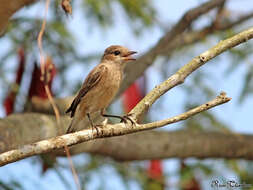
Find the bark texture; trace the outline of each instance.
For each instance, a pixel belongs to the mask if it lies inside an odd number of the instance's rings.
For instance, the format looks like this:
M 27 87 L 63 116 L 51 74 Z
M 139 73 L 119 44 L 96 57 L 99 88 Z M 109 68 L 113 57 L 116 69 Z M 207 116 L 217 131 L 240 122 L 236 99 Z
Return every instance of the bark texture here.
M 136 160 L 157 159 L 174 158 L 172 157 L 183 158 L 195 157 L 198 158 L 239 158 L 253 160 L 253 136 L 249 135 L 228 133 L 191 131 L 187 130 L 181 130 L 179 131 L 168 132 L 162 131 L 147 131 L 134 134 L 109 138 L 99 139 L 92 141 L 83 143 L 70 147 L 71 154 L 74 155 L 82 153 L 89 153 L 107 156 L 117 160 L 126 161 Z M 59 129 L 57 129 L 54 117 L 42 114 L 26 113 L 28 114 L 14 114 L 6 118 L 0 120 L 0 153 L 5 152 L 12 149 L 20 147 L 23 145 L 33 143 L 42 140 L 57 136 Z M 63 129 L 66 129 L 70 120 L 66 117 L 62 117 L 61 121 Z M 60 156 L 67 156 L 63 151 L 58 151 L 54 153 Z

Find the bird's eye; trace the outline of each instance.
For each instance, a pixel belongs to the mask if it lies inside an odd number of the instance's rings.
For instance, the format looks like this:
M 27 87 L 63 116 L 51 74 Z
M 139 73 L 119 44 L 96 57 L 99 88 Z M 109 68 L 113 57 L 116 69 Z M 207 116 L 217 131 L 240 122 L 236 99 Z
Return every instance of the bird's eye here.
M 114 55 L 119 55 L 120 53 L 120 51 L 116 50 L 115 52 L 114 50 Z

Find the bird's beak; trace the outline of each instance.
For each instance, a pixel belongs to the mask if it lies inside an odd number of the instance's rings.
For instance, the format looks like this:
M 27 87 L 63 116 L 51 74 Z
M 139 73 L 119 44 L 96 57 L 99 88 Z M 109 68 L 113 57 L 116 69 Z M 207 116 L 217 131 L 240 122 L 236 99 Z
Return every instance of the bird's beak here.
M 138 53 L 135 51 L 130 51 L 128 52 L 123 56 L 125 61 L 132 61 L 137 60 L 130 55 L 132 55 Z

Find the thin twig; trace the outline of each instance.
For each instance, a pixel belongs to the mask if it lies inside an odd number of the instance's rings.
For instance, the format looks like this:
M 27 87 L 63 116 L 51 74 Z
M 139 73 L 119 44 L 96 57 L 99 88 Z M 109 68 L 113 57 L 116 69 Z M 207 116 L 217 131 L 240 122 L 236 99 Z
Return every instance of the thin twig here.
M 56 118 L 57 125 L 60 126 L 60 114 L 56 104 L 55 103 L 49 88 L 48 83 L 49 79 L 47 77 L 47 69 L 45 65 L 44 50 L 43 52 L 42 40 L 45 29 L 46 23 L 46 18 L 50 2 L 50 0 L 46 0 L 45 11 L 45 13 L 41 29 L 39 33 L 37 41 L 39 49 L 40 55 L 41 76 L 41 79 L 44 83 L 44 87 L 48 98 L 53 108 Z M 81 187 L 78 176 L 74 167 L 68 147 L 65 145 L 64 144 L 64 148 L 68 158 L 70 166 L 74 179 L 76 185 L 78 190 L 81 190 Z
M 50 0 L 46 0 L 45 10 L 44 17 L 42 24 L 42 26 L 38 36 L 37 41 L 39 49 L 40 56 L 41 76 L 44 77 L 45 75 L 45 63 L 44 65 L 45 61 L 43 48 L 42 41 L 43 35 L 45 30 L 46 22 L 46 18 L 50 2 Z
M 151 129 L 156 128 L 173 123 L 180 121 L 185 120 L 190 117 L 199 113 L 207 110 L 211 108 L 227 102 L 231 100 L 232 99 L 225 96 L 227 95 L 223 92 L 213 100 L 206 103 L 191 110 L 185 113 L 183 113 L 175 117 L 166 119 L 164 120 L 154 122 L 142 125 L 143 126 L 139 129 Z

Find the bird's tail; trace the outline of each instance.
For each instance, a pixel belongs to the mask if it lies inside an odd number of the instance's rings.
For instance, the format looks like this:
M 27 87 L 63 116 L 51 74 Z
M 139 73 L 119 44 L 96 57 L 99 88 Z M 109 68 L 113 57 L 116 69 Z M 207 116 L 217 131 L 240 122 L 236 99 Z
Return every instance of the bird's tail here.
M 67 133 L 72 133 L 76 131 L 78 128 L 78 126 L 80 122 L 82 119 L 76 114 L 73 118 L 68 128 L 66 133 L 69 134 Z
M 73 123 L 74 119 L 73 118 L 66 132 L 66 134 L 68 134 L 74 132 L 73 129 L 73 125 L 74 121 Z

